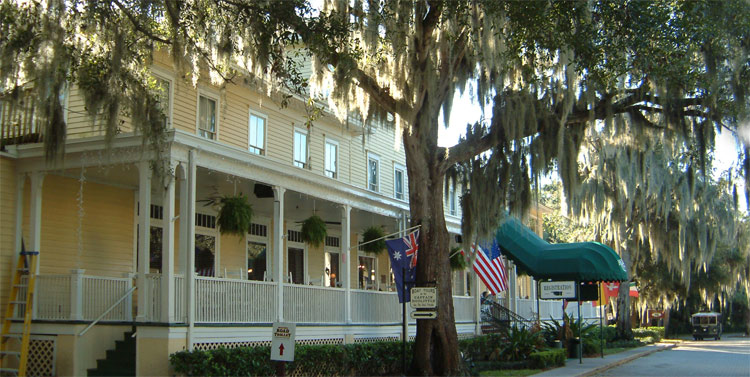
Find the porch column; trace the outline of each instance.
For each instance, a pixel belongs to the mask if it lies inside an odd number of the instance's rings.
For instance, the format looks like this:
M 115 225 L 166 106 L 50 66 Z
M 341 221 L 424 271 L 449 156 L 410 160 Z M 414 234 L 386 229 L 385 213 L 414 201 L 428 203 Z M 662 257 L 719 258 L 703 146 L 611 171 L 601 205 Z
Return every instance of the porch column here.
M 342 208 L 341 229 L 342 237 L 341 236 L 343 266 L 344 278 L 342 284 L 345 289 L 345 317 L 346 323 L 352 323 L 351 290 L 351 275 L 350 248 L 351 220 L 350 216 L 351 212 L 351 205 L 344 205 Z
M 151 198 L 151 186 L 152 172 L 150 166 L 149 161 L 141 161 L 138 166 L 139 171 L 138 214 L 138 244 L 137 282 L 138 296 L 136 321 L 141 322 L 148 320 L 147 315 L 147 307 L 148 297 L 146 277 L 149 270 L 150 248 L 150 220 Z
M 23 221 L 23 213 L 24 191 L 26 176 L 22 174 L 18 174 L 16 184 L 17 184 L 16 199 L 15 238 L 15 243 L 14 254 L 20 252 L 22 243 L 23 231 L 22 227 Z M 10 273 L 14 263 L 10 263 L 8 267 Z
M 187 178 L 186 189 L 180 194 L 185 196 L 186 211 L 181 213 L 182 219 L 181 224 L 184 223 L 186 232 L 186 241 L 184 244 L 186 257 L 184 260 L 185 267 L 184 271 L 186 312 L 188 325 L 187 338 L 188 336 L 187 345 L 188 351 L 193 351 L 193 329 L 196 317 L 196 306 L 195 302 L 196 296 L 195 267 L 195 214 L 197 173 L 196 150 L 190 150 L 188 156 L 188 164 L 186 174 Z
M 474 273 L 473 267 L 469 267 L 469 273 L 471 277 L 471 283 L 473 287 L 471 290 L 474 297 L 475 313 L 475 320 L 476 324 L 475 329 L 475 334 L 481 335 L 482 331 L 481 326 L 481 296 L 479 291 L 480 287 L 479 280 L 475 271 Z
M 42 187 L 45 174 L 42 172 L 36 172 L 31 174 L 30 208 L 29 230 L 30 242 L 27 251 L 40 251 L 41 241 L 42 202 Z M 32 314 L 33 318 L 37 318 L 37 301 L 38 295 L 34 295 L 33 299 Z M 40 271 L 40 262 L 42 255 L 41 251 L 36 257 L 35 265 L 37 276 Z
M 286 188 L 279 186 L 274 186 L 274 218 L 273 239 L 274 259 L 273 274 L 274 280 L 277 284 L 277 321 L 281 322 L 285 319 L 283 313 L 284 307 L 283 293 L 284 271 L 283 259 L 284 249 L 284 195 Z
M 160 321 L 168 323 L 175 322 L 175 309 L 174 254 L 174 250 L 175 192 L 175 177 L 171 174 L 167 174 L 163 195 L 163 219 L 162 242 L 161 307 L 161 316 Z M 175 171 L 176 165 L 170 162 L 166 171 Z

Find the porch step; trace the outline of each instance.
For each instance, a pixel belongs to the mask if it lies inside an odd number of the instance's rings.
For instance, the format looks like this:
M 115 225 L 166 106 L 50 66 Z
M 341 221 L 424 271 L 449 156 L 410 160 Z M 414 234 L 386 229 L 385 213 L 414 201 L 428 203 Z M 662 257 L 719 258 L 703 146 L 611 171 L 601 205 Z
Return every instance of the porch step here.
M 135 376 L 136 342 L 132 336 L 134 332 L 125 332 L 122 340 L 115 341 L 115 350 L 107 350 L 105 359 L 101 359 L 97 360 L 97 368 L 88 369 L 88 376 Z

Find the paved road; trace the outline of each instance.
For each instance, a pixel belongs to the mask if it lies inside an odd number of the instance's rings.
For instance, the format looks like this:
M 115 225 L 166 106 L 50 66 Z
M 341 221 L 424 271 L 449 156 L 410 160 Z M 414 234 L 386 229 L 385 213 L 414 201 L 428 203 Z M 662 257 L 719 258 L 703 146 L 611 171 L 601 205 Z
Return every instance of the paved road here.
M 631 362 L 604 372 L 598 376 L 733 376 L 750 377 L 750 338 L 726 337 L 719 341 L 686 341 L 674 349 L 655 353 L 635 360 Z

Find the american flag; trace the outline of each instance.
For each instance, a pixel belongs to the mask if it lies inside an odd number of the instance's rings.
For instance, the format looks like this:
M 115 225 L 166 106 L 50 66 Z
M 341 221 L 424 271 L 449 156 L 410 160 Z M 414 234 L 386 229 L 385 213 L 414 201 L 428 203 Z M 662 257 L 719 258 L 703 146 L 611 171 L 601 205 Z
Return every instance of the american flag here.
M 477 255 L 473 264 L 473 268 L 482 281 L 489 290 L 492 295 L 496 294 L 507 289 L 507 275 L 504 263 L 500 254 L 499 246 L 495 240 L 491 247 L 474 245 L 471 246 Z

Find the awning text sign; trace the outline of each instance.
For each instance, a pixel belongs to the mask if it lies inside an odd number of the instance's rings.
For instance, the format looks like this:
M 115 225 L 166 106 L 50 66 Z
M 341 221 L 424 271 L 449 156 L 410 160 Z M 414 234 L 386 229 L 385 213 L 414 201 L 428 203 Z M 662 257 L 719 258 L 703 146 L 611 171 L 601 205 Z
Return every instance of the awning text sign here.
M 437 288 L 433 287 L 412 287 L 411 290 L 411 307 L 415 309 L 432 309 L 437 307 Z
M 295 335 L 296 325 L 292 323 L 276 322 L 273 325 L 271 352 L 271 360 L 280 361 L 294 361 L 294 355 Z
M 576 298 L 576 281 L 550 281 L 548 282 L 540 282 L 540 299 L 572 299 Z

